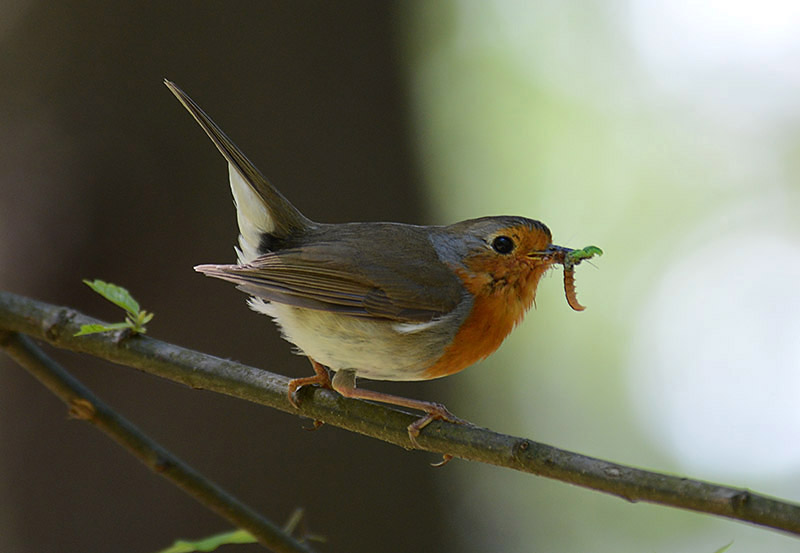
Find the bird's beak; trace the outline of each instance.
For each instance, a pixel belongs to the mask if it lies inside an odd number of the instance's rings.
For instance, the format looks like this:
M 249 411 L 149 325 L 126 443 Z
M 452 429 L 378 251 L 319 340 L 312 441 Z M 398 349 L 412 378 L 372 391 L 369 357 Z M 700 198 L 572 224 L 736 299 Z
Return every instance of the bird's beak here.
M 561 264 L 563 265 L 568 258 L 568 254 L 574 250 L 570 248 L 550 244 L 545 250 L 534 251 L 529 253 L 528 257 L 541 260 L 551 264 Z

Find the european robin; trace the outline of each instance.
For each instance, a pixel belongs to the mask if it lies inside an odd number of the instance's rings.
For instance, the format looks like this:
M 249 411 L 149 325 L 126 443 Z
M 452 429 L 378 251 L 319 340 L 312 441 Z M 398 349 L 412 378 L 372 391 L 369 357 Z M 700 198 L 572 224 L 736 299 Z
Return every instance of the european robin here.
M 573 309 L 583 309 L 575 298 L 572 268 L 583 260 L 602 252 L 594 247 L 575 250 L 553 245 L 549 229 L 542 222 L 519 216 L 482 217 L 444 226 L 426 226 L 381 222 L 327 224 L 310 221 L 275 188 L 194 101 L 169 80 L 164 82 L 209 136 L 228 163 L 230 185 L 236 206 L 239 231 L 236 264 L 196 266 L 198 272 L 233 282 L 250 296 L 249 307 L 274 319 L 285 338 L 310 359 L 316 375 L 292 380 L 288 388 L 289 400 L 297 407 L 296 391 L 302 386 L 316 384 L 336 390 L 343 396 L 387 403 L 421 411 L 426 414 L 407 427 L 412 443 L 426 425 L 437 418 L 462 423 L 441 404 L 400 397 L 356 387 L 356 378 L 397 381 L 429 380 L 453 374 L 493 353 L 533 304 L 539 278 L 556 263 L 564 265 L 566 296 Z

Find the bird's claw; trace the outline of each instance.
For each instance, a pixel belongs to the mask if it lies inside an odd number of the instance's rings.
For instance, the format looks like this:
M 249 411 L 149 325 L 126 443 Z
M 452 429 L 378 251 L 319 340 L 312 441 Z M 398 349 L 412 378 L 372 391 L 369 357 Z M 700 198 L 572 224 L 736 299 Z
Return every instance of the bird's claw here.
M 453 455 L 449 454 L 443 454 L 442 456 L 442 460 L 436 463 L 430 463 L 430 466 L 434 468 L 439 468 L 444 466 L 450 462 L 453 458 Z
M 417 449 L 422 449 L 417 439 L 423 429 L 435 420 L 441 420 L 456 424 L 467 424 L 467 421 L 461 419 L 450 413 L 444 405 L 437 403 L 431 403 L 428 409 L 426 409 L 426 414 L 415 421 L 407 427 L 409 438 L 413 447 Z

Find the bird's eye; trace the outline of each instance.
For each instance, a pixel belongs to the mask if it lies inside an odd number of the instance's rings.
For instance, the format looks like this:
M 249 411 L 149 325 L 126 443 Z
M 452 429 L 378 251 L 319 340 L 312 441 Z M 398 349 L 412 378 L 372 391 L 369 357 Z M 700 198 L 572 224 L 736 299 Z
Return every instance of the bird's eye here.
M 510 237 L 506 236 L 498 236 L 492 241 L 492 246 L 494 250 L 501 254 L 507 254 L 511 252 L 514 247 L 514 242 Z

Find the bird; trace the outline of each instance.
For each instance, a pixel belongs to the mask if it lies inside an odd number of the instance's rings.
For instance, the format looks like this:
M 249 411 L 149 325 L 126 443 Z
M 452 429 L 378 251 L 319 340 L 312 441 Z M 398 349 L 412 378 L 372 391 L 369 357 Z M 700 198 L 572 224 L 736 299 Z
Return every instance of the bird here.
M 298 389 L 314 384 L 335 390 L 343 396 L 404 407 L 425 413 L 407 427 L 410 443 L 418 448 L 417 436 L 434 419 L 465 424 L 440 403 L 412 399 L 357 387 L 357 379 L 396 381 L 423 381 L 452 375 L 494 353 L 533 304 L 540 278 L 555 265 L 564 265 L 564 289 L 571 308 L 583 310 L 575 297 L 573 268 L 583 260 L 603 252 L 594 246 L 576 250 L 552 244 L 551 232 L 543 222 L 520 216 L 485 216 L 447 225 L 427 226 L 388 222 L 318 223 L 306 217 L 282 195 L 202 109 L 174 83 L 166 79 L 165 84 L 199 124 L 228 163 L 229 182 L 236 209 L 239 233 L 235 264 L 202 264 L 193 268 L 200 273 L 237 284 L 237 288 L 249 295 L 249 308 L 273 318 L 284 338 L 310 359 L 315 375 L 290 380 L 287 391 L 291 404 L 298 409 Z

